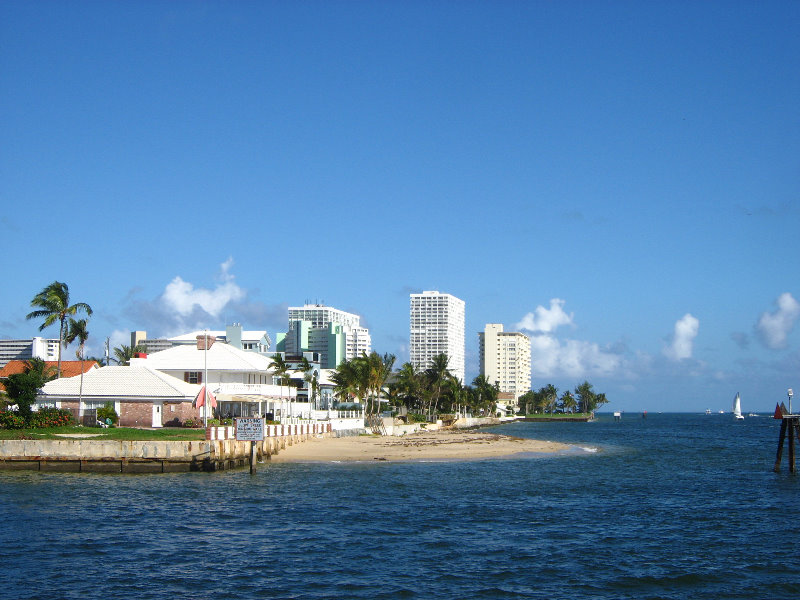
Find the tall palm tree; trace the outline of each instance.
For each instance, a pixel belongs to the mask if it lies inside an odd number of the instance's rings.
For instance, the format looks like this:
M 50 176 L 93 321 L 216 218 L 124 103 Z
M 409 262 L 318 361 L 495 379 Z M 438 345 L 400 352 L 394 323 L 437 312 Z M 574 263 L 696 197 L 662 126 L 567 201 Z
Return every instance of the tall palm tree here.
M 372 398 L 370 413 L 380 413 L 380 398 L 382 390 L 392 370 L 396 357 L 387 353 L 382 356 L 374 351 L 368 357 L 365 353 L 362 359 L 366 364 L 365 374 L 367 378 L 367 387 Z
M 290 366 L 286 362 L 283 356 L 276 354 L 270 358 L 272 358 L 272 362 L 268 366 L 268 368 L 273 370 L 274 376 L 278 377 L 281 393 L 281 407 L 283 404 L 282 388 L 285 380 L 288 385 L 288 378 L 290 370 Z
M 409 404 L 419 402 L 422 384 L 421 379 L 421 375 L 410 362 L 405 362 L 397 373 L 396 383 L 394 385 L 397 389 L 399 398 L 402 398 L 407 408 L 411 408 Z
M 430 367 L 426 370 L 426 374 L 431 384 L 432 389 L 431 402 L 429 406 L 429 415 L 436 413 L 438 402 L 441 395 L 442 386 L 451 375 L 448 367 L 450 358 L 446 353 L 440 353 L 431 359 Z
M 549 412 L 552 414 L 554 411 L 556 402 L 558 398 L 558 388 L 551 384 L 548 385 L 540 390 L 547 399 L 548 405 L 550 408 Z
M 66 320 L 68 316 L 76 315 L 80 310 L 91 316 L 93 310 L 87 303 L 77 303 L 70 305 L 69 289 L 66 283 L 54 281 L 35 296 L 31 302 L 31 306 L 39 308 L 26 315 L 26 319 L 44 319 L 39 328 L 40 332 L 58 321 L 60 327 L 59 336 L 59 347 L 57 376 L 61 378 L 62 349 L 67 331 L 66 326 Z
M 574 392 L 579 406 L 579 411 L 583 413 L 590 413 L 593 409 L 594 399 L 596 395 L 593 390 L 593 386 L 587 381 L 585 381 L 576 387 Z
M 87 319 L 76 320 L 70 317 L 67 334 L 65 340 L 67 344 L 71 343 L 76 340 L 79 342 L 79 348 L 75 355 L 81 360 L 81 366 L 79 392 L 78 418 L 83 416 L 82 393 L 84 357 L 84 351 L 85 343 L 89 335 L 87 327 Z
M 313 400 L 312 396 L 313 392 L 312 387 L 313 387 L 314 367 L 307 358 L 308 357 L 302 356 L 297 369 L 302 373 L 303 380 L 306 385 L 306 389 L 308 393 L 308 400 L 310 404 Z
M 565 413 L 572 413 L 577 406 L 577 402 L 571 391 L 567 390 L 562 394 L 561 401 L 562 406 Z
M 479 375 L 472 381 L 477 397 L 477 406 L 484 409 L 487 414 L 493 412 L 496 404 L 499 389 L 497 384 L 491 384 L 486 375 Z

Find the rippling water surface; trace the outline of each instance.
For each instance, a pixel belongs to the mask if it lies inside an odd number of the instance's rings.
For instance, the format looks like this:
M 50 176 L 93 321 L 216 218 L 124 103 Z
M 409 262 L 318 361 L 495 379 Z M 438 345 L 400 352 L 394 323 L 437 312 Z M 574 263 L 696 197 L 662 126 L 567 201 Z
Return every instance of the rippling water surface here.
M 592 423 L 516 423 L 492 429 L 498 433 L 573 443 L 577 449 L 559 456 L 444 463 L 262 464 L 254 477 L 246 469 L 212 474 L 147 475 L 55 474 L 0 472 L 2 598 L 370 598 L 657 598 L 661 599 L 800 598 L 800 478 L 786 472 L 772 473 L 780 423 L 764 415 L 735 423 L 731 415 L 650 415 L 626 415 L 619 424 L 607 415 Z

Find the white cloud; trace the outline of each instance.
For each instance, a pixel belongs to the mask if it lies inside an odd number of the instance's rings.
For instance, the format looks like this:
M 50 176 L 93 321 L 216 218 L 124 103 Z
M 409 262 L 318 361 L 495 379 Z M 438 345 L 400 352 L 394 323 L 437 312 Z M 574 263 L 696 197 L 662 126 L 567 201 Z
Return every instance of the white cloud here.
M 213 317 L 218 317 L 224 308 L 231 302 L 240 300 L 245 296 L 245 292 L 234 282 L 234 276 L 228 273 L 234 259 L 230 258 L 222 264 L 220 278 L 222 282 L 212 290 L 201 288 L 195 289 L 192 284 L 183 280 L 180 276 L 176 276 L 166 287 L 162 297 L 166 307 L 175 311 L 183 317 L 187 317 L 198 307 Z
M 550 335 L 535 335 L 530 337 L 531 341 L 531 357 L 533 374 L 534 378 L 564 375 L 574 377 L 607 376 L 616 372 L 625 364 L 622 355 L 601 347 L 595 343 L 572 339 L 561 341 Z
M 756 330 L 763 343 L 770 348 L 776 349 L 785 348 L 788 334 L 791 332 L 800 314 L 800 304 L 789 292 L 781 294 L 777 300 L 778 309 L 771 313 L 767 311 L 762 314 L 756 326 Z
M 536 307 L 535 311 L 526 314 L 519 323 L 515 325 L 515 329 L 522 329 L 533 332 L 551 333 L 561 325 L 573 325 L 573 313 L 568 314 L 564 312 L 563 307 L 565 301 L 557 298 L 550 299 L 550 310 L 540 305 Z
M 664 354 L 669 358 L 676 361 L 691 358 L 693 350 L 693 342 L 699 331 L 699 320 L 688 313 L 675 323 L 673 336 L 670 345 L 664 349 Z

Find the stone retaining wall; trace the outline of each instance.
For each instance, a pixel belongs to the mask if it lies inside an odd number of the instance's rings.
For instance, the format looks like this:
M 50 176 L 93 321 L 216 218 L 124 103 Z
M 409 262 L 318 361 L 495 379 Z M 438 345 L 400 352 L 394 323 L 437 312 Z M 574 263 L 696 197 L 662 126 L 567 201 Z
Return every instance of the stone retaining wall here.
M 131 441 L 80 439 L 65 439 L 61 440 L 0 440 L 0 469 L 76 472 L 150 472 L 213 471 L 246 466 L 250 463 L 251 442 L 228 439 L 220 439 L 197 441 Z M 315 431 L 315 427 L 296 425 L 286 427 L 282 434 L 265 437 L 263 441 L 255 442 L 258 459 L 266 459 L 290 445 L 303 442 L 310 437 L 331 435 L 330 431 Z

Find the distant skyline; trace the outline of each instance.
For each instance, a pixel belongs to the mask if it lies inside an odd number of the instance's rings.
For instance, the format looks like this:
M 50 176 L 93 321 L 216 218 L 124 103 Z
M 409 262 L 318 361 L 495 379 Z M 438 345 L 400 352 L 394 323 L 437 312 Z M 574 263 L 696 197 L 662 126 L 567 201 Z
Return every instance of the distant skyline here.
M 0 338 L 57 337 L 26 318 L 32 297 L 55 279 L 69 284 L 72 300 L 92 305 L 87 353 L 99 355 L 107 335 L 114 345 L 129 343 L 131 330 L 166 336 L 238 322 L 247 330 L 286 331 L 288 307 L 316 301 L 360 315 L 375 350 L 408 361 L 410 293 L 433 289 L 466 302 L 466 381 L 478 375 L 478 334 L 488 322 L 530 335 L 533 388 L 552 383 L 563 391 L 587 379 L 610 398 L 609 410 L 728 411 L 738 390 L 744 412 L 772 410 L 789 388 L 800 389 L 800 43 L 798 2 L 619 2 L 160 2 L 0 2 L 0 202 L 0 247 L 3 257 Z

